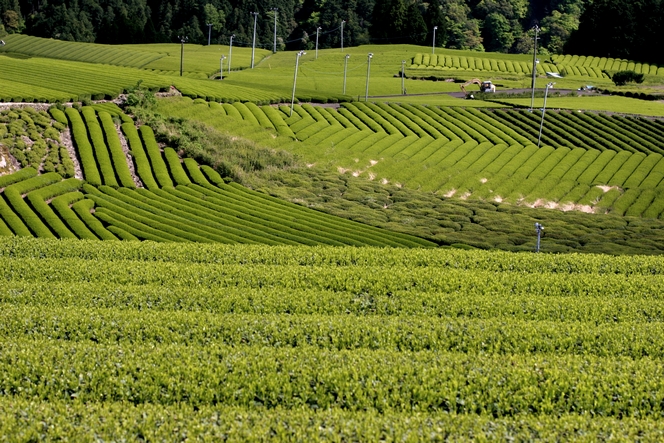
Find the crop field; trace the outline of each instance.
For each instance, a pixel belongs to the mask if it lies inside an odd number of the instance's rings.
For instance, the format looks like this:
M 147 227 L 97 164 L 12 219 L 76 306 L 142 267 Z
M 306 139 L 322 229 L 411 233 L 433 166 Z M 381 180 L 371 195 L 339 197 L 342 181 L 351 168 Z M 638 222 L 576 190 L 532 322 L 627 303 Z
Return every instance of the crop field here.
M 161 105 L 162 112 L 202 120 L 232 131 L 234 119 L 254 123 L 255 139 L 268 138 L 270 132 L 283 136 L 282 147 L 297 153 L 311 161 L 328 162 L 355 175 L 386 183 L 390 182 L 447 196 L 553 207 L 581 208 L 624 215 L 658 217 L 664 212 L 664 160 L 664 121 L 636 117 L 559 111 L 546 113 L 541 149 L 536 147 L 540 120 L 539 115 L 519 110 L 443 108 L 403 104 L 345 103 L 338 109 L 296 105 L 292 117 L 288 107 L 257 106 L 239 103 L 221 105 L 178 99 Z
M 635 63 L 620 59 L 555 55 L 547 62 L 541 62 L 537 64 L 537 75 L 543 75 L 547 72 L 553 72 L 568 76 L 599 78 L 610 78 L 603 71 L 613 71 L 624 70 L 631 67 L 634 72 L 655 75 L 664 75 L 664 69 L 654 65 Z M 532 62 L 524 61 L 515 61 L 491 58 L 469 57 L 440 54 L 418 54 L 413 57 L 410 69 L 428 69 L 432 68 L 450 70 L 479 71 L 488 71 L 515 74 L 521 74 L 532 75 Z
M 661 398 L 664 394 L 661 358 L 664 261 L 660 258 L 517 254 L 475 251 L 269 246 L 240 246 L 18 239 L 0 240 L 0 260 L 4 269 L 0 295 L 3 311 L 0 363 L 0 432 L 20 440 L 69 438 L 119 440 L 138 435 L 147 440 L 169 440 L 175 435 L 236 441 L 293 440 L 402 441 L 439 439 L 591 440 L 604 439 L 656 441 L 663 437 Z
M 625 70 L 630 70 L 649 75 L 664 75 L 664 68 L 653 65 L 638 63 L 621 59 L 564 55 L 554 55 L 547 61 L 542 60 L 536 67 L 538 75 L 544 75 L 548 72 L 559 73 L 564 76 L 581 77 L 588 77 L 594 79 L 610 79 L 604 71 L 611 72 Z M 433 69 L 471 71 L 494 72 L 509 74 L 517 74 L 532 75 L 532 59 L 512 60 L 503 58 L 473 57 L 458 55 L 451 51 L 440 50 L 438 54 L 418 53 L 411 60 L 409 69 Z
M 11 34 L 3 38 L 6 43 L 5 47 L 0 48 L 0 54 L 6 54 L 40 58 L 44 58 L 119 66 L 158 71 L 174 74 L 179 73 L 181 44 L 119 45 L 106 45 L 65 41 L 41 38 L 18 34 Z M 229 46 L 217 45 L 205 46 L 186 44 L 185 61 L 185 71 L 189 74 L 202 73 L 208 76 L 219 72 L 219 59 L 222 54 L 228 56 L 229 52 Z M 233 48 L 232 65 L 235 69 L 243 69 L 250 66 L 251 54 L 251 49 L 237 46 Z M 256 62 L 272 52 L 262 49 L 256 49 Z M 229 61 L 225 60 L 225 69 Z
M 50 112 L 58 128 L 69 127 L 80 164 L 81 178 L 63 179 L 55 170 L 67 172 L 68 177 L 74 175 L 72 160 L 55 142 L 61 136 L 52 126 L 48 114 L 24 111 L 5 113 L 4 118 L 15 118 L 8 123 L 0 123 L 3 143 L 16 145 L 15 138 L 29 132 L 36 141 L 21 155 L 27 166 L 16 173 L 0 177 L 1 198 L 0 235 L 52 238 L 215 242 L 227 243 L 364 245 L 406 247 L 427 247 L 435 244 L 411 236 L 385 231 L 327 215 L 255 192 L 236 184 L 227 184 L 211 167 L 201 167 L 192 159 L 182 160 L 172 148 L 160 149 L 150 127 L 144 125 L 137 129 L 132 121 L 117 108 L 100 106 L 64 110 L 51 107 Z M 46 143 L 26 121 L 36 128 L 35 121 L 53 133 L 49 139 L 56 156 L 62 155 L 70 162 L 66 166 L 47 159 Z M 104 108 L 115 112 L 116 121 L 121 117 L 126 121 L 118 128 L 111 114 Z M 122 149 L 122 140 L 128 145 L 128 153 Z M 130 169 L 136 167 L 135 181 Z M 45 146 L 38 151 L 39 142 Z

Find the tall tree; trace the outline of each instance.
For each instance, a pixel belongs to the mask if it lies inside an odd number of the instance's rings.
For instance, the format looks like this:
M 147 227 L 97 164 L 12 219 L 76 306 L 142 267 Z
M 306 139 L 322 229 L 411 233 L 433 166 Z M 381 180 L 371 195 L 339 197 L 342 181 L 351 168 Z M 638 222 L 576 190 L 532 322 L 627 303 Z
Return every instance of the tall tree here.
M 407 36 L 407 12 L 408 8 L 404 0 L 376 0 L 373 11 L 371 33 L 372 38 L 379 43 L 401 43 Z
M 406 23 L 405 30 L 409 38 L 408 43 L 419 45 L 426 43 L 427 27 L 419 7 L 415 1 L 408 6 L 406 14 Z
M 436 36 L 436 46 L 441 47 L 446 46 L 447 38 L 446 21 L 441 0 L 431 0 L 428 5 L 425 13 L 424 18 L 429 34 L 427 36 L 427 41 L 432 41 L 433 35 L 433 28 L 437 25 Z

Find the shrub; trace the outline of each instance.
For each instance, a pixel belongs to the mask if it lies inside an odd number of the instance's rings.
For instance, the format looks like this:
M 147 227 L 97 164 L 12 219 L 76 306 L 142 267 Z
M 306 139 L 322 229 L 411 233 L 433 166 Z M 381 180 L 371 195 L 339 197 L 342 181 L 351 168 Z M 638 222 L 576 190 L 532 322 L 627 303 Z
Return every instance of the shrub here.
M 615 73 L 610 77 L 616 86 L 622 86 L 628 83 L 634 82 L 639 84 L 643 82 L 644 78 L 644 74 L 640 74 L 630 70 L 622 70 L 624 71 L 619 71 Z

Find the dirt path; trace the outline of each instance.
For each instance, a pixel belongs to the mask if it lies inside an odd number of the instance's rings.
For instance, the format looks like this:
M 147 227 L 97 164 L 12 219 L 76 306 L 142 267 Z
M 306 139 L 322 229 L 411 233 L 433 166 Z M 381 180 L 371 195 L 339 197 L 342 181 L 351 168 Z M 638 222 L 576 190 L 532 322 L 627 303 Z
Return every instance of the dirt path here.
M 74 147 L 69 126 L 61 132 L 61 139 L 62 143 L 66 148 L 71 159 L 74 165 L 74 169 L 75 173 L 74 177 L 78 179 L 83 179 L 83 174 L 81 166 Z

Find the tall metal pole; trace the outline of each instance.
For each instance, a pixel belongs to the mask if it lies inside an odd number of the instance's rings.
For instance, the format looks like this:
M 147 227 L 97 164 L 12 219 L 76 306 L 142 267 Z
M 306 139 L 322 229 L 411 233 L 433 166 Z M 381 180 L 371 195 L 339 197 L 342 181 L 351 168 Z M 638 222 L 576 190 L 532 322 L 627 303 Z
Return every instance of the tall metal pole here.
M 316 46 L 315 59 L 319 58 L 318 57 L 318 48 L 319 36 L 319 32 L 322 28 L 321 27 L 317 27 L 316 34 Z
M 220 80 L 223 80 L 223 60 L 227 57 L 224 55 L 222 55 L 220 59 Z
M 436 31 L 438 27 L 439 26 L 434 26 L 433 29 L 433 39 L 432 50 L 432 54 L 435 54 L 435 43 Z
M 402 94 L 405 95 L 406 95 L 405 86 L 405 79 L 404 81 L 405 73 L 405 65 L 406 61 L 404 60 L 402 60 L 401 73 L 401 86 Z
M 370 66 L 371 60 L 373 56 L 373 53 L 369 53 L 368 56 L 367 75 L 366 81 L 365 96 L 365 102 L 369 101 L 368 100 L 369 81 L 370 75 Z
M 341 25 L 341 50 L 343 53 L 343 30 L 345 22 L 345 20 L 342 20 Z
M 348 60 L 350 56 L 350 54 L 346 54 L 345 58 L 344 71 L 343 93 L 345 96 L 346 92 L 346 88 L 347 70 Z
M 277 35 L 277 20 L 278 8 L 272 8 L 272 9 L 274 12 L 274 38 L 273 49 L 273 53 L 276 53 L 277 51 L 276 47 Z
M 185 44 L 188 40 L 188 37 L 184 36 L 178 36 L 178 38 L 181 42 L 181 52 L 180 71 L 180 76 L 183 76 L 183 64 L 184 46 L 184 42 Z
M 540 146 L 541 138 L 542 134 L 543 124 L 545 113 L 547 99 L 549 87 L 550 88 L 553 86 L 554 82 L 551 82 L 546 85 L 544 100 L 544 102 L 542 110 L 540 127 L 539 131 L 538 144 L 537 143 L 538 149 Z
M 536 252 L 540 252 L 540 241 L 541 235 L 544 229 L 544 228 L 540 223 L 536 222 L 535 225 L 535 227 L 537 235 L 537 241 Z
M 252 46 L 251 65 L 251 69 L 255 68 L 254 67 L 255 51 L 256 31 L 257 17 L 258 13 L 257 12 L 253 12 L 251 13 L 254 17 L 253 38 Z
M 211 42 L 211 30 L 212 24 L 210 23 L 205 24 L 207 25 L 209 29 L 208 36 L 208 44 L 206 45 L 210 46 Z
M 535 33 L 534 40 L 533 65 L 532 70 L 532 87 L 531 104 L 530 111 L 532 112 L 534 105 L 534 100 L 536 80 L 537 48 L 538 33 L 540 29 L 536 24 L 534 28 Z
M 230 37 L 230 44 L 228 60 L 228 72 L 230 73 L 231 68 L 231 64 L 232 52 L 233 39 L 235 36 L 233 33 Z
M 299 66 L 299 59 L 301 56 L 306 54 L 306 52 L 302 51 L 301 51 L 297 54 L 296 58 L 296 62 L 294 76 L 292 95 L 291 105 L 290 112 L 290 116 L 292 116 L 294 104 L 295 95 L 296 87 L 297 74 Z

